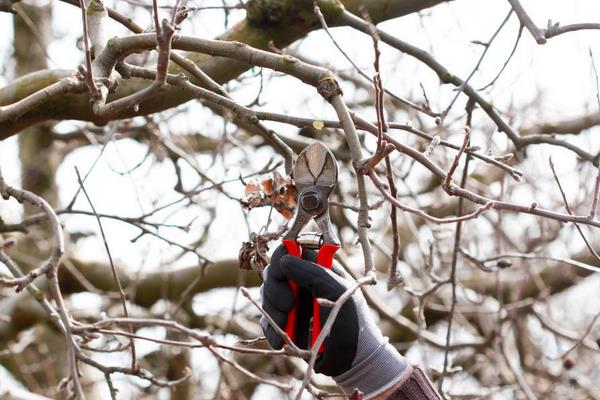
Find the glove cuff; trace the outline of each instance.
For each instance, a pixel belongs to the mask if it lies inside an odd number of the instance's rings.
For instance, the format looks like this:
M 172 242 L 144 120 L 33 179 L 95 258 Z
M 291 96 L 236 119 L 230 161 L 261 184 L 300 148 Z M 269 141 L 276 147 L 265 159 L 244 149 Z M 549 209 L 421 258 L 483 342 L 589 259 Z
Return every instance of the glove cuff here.
M 389 344 L 386 340 L 368 357 L 354 366 L 349 370 L 333 378 L 346 394 L 352 393 L 356 389 L 360 390 L 367 399 L 382 393 L 405 378 L 412 370 L 404 357 L 399 354 L 394 347 Z

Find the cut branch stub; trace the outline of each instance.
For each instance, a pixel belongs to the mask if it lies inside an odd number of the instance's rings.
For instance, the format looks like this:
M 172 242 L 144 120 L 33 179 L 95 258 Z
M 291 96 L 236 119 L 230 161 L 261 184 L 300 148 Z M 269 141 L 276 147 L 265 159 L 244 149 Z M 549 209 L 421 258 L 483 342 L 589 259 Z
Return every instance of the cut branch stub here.
M 334 97 L 334 96 L 338 95 L 342 96 L 343 93 L 337 81 L 334 76 L 330 74 L 325 74 L 318 82 L 317 89 L 320 95 L 324 97 L 328 101 Z

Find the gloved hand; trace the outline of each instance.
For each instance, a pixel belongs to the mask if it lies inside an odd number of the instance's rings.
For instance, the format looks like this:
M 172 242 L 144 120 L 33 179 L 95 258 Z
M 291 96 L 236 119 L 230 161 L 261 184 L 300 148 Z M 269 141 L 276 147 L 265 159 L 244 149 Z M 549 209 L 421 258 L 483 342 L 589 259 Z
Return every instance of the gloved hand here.
M 341 308 L 329 334 L 324 343 L 324 351 L 316 361 L 315 371 L 330 376 L 343 388 L 345 393 L 351 393 L 356 387 L 368 398 L 384 391 L 404 380 L 413 371 L 406 361 L 388 342 L 369 315 L 369 309 L 361 292 L 357 291 Z M 293 308 L 295 301 L 287 279 L 295 280 L 299 287 L 296 344 L 303 349 L 308 349 L 310 341 L 310 321 L 313 311 L 313 300 L 314 296 L 335 302 L 351 285 L 352 279 L 334 263 L 333 271 L 330 271 L 314 263 L 316 256 L 315 252 L 304 250 L 303 259 L 288 255 L 284 246 L 280 246 L 273 254 L 270 265 L 265 271 L 265 280 L 262 290 L 262 305 L 265 310 L 281 328 L 285 329 L 288 313 Z M 284 340 L 263 317 L 261 324 L 266 337 L 273 348 L 278 349 L 282 348 Z M 323 326 L 330 312 L 329 307 L 321 306 L 321 322 Z

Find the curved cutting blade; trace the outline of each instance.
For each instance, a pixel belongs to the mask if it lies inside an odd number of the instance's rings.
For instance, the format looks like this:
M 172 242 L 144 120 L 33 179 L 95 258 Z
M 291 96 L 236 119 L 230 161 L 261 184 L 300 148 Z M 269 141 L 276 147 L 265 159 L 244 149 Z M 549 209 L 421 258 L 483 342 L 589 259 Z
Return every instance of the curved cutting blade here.
M 309 221 L 314 219 L 320 229 L 324 244 L 339 245 L 339 241 L 332 227 L 329 215 L 328 197 L 337 182 L 338 176 L 337 162 L 332 152 L 323 144 L 315 142 L 304 149 L 299 155 L 294 167 L 293 176 L 299 196 L 297 207 L 292 225 L 284 237 L 285 240 L 295 241 L 302 230 Z
M 315 142 L 306 147 L 299 155 L 294 167 L 293 176 L 297 185 L 308 185 L 329 186 L 333 187 L 337 182 L 338 171 L 336 159 L 331 151 L 324 145 L 318 142 Z

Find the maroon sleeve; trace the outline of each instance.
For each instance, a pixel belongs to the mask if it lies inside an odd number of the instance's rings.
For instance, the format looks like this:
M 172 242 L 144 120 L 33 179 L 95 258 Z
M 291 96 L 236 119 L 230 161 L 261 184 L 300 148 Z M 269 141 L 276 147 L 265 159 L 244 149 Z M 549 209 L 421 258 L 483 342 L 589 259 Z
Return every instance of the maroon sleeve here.
M 441 400 L 441 398 L 434 389 L 433 385 L 426 375 L 418 366 L 414 366 L 411 374 L 403 384 L 390 396 L 385 400 Z

